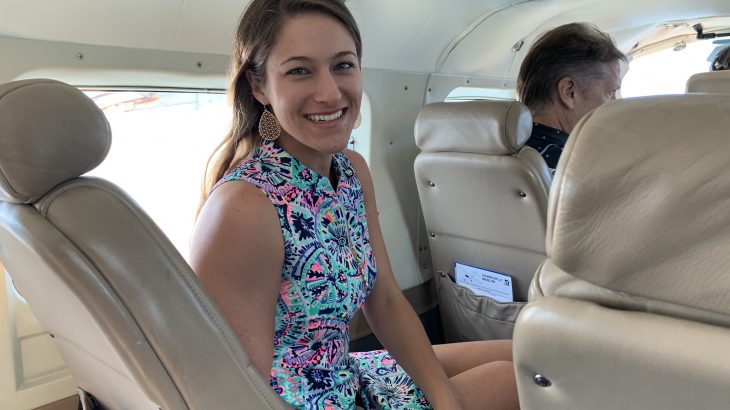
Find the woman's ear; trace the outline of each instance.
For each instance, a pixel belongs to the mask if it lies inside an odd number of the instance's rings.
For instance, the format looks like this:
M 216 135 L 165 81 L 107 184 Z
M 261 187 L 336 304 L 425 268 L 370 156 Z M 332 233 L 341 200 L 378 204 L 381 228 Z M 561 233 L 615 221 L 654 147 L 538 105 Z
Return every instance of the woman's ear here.
M 579 85 L 577 83 L 572 77 L 567 76 L 562 78 L 558 81 L 557 88 L 557 93 L 560 104 L 569 109 L 573 110 L 577 107 L 578 89 Z
M 247 70 L 245 74 L 247 79 L 251 87 L 252 93 L 258 102 L 264 105 L 271 105 L 266 95 L 261 83 L 255 79 L 251 71 Z

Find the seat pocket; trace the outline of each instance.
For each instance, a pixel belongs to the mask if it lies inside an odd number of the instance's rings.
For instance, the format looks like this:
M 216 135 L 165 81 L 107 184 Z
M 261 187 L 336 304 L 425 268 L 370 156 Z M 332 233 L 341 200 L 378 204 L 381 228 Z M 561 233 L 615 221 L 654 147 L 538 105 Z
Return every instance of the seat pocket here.
M 470 289 L 456 284 L 449 273 L 439 272 L 438 277 L 438 295 L 445 340 L 449 342 L 502 339 L 511 339 L 516 319 L 526 302 L 499 302 L 489 297 L 474 294 Z

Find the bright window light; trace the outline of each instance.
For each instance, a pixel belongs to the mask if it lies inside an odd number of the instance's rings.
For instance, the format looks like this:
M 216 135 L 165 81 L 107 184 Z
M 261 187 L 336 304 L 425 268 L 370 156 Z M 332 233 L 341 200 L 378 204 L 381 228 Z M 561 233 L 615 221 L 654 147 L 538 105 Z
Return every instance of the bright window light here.
M 625 98 L 651 95 L 684 94 L 687 81 L 693 74 L 709 71 L 710 63 L 718 51 L 729 44 L 726 40 L 702 40 L 685 44 L 679 43 L 673 47 L 635 58 L 629 65 L 629 69 L 622 82 L 621 96 Z
M 490 100 L 516 100 L 516 91 L 512 89 L 496 88 L 468 87 L 457 87 L 449 93 L 444 102 L 464 101 L 481 100 L 489 99 Z
M 118 185 L 134 198 L 170 239 L 182 255 L 187 259 L 190 238 L 194 224 L 204 170 L 209 156 L 220 142 L 228 129 L 231 117 L 225 94 L 219 93 L 120 91 L 109 92 L 85 91 L 104 112 L 112 128 L 112 147 L 106 159 L 95 169 L 87 174 L 106 179 Z
M 209 157 L 222 140 L 228 129 L 231 119 L 231 111 L 224 93 L 133 91 L 84 91 L 104 112 L 112 128 L 112 147 L 107 157 L 98 167 L 87 174 L 109 180 L 122 188 L 141 206 L 169 238 L 181 254 L 187 259 L 189 254 L 189 245 L 201 192 L 204 170 Z M 362 125 L 353 133 L 349 148 L 357 150 L 369 161 L 371 123 L 370 99 L 364 94 L 361 110 L 362 114 Z

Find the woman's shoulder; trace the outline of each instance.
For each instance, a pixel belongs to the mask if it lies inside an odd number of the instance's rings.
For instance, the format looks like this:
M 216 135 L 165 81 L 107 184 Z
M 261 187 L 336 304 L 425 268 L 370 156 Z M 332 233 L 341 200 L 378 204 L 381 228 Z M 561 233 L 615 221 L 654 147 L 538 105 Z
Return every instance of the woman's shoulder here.
M 218 185 L 209 195 L 200 213 L 207 211 L 206 208 L 215 213 L 238 214 L 254 211 L 258 208 L 267 208 L 272 206 L 264 191 L 250 182 L 242 179 L 236 179 L 227 181 Z
M 351 166 L 355 172 L 358 176 L 369 175 L 369 169 L 366 161 L 362 155 L 356 151 L 348 149 L 346 149 L 341 152 L 349 162 Z

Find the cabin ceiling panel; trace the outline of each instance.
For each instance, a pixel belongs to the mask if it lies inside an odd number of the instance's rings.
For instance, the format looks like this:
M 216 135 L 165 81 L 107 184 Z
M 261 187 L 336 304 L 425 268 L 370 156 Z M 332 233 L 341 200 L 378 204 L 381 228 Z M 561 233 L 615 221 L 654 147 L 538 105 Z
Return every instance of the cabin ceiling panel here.
M 569 0 L 546 0 L 527 2 L 506 10 L 481 24 L 451 52 L 439 72 L 446 74 L 452 74 L 506 78 L 516 78 L 521 61 L 538 36 L 553 27 L 570 22 L 579 21 L 587 21 L 595 24 L 612 35 L 622 51 L 627 52 L 648 32 L 657 25 L 672 20 L 689 19 L 720 15 L 730 15 L 730 0 L 613 0 L 609 2 L 598 0 L 573 1 Z M 525 39 L 525 43 L 518 53 L 510 52 L 512 46 L 521 39 Z
M 364 42 L 364 52 L 363 65 L 367 67 L 407 71 L 432 72 L 443 51 L 448 47 L 451 42 L 482 16 L 516 2 L 515 1 L 495 0 L 470 0 L 454 1 L 432 0 L 349 0 L 347 4 L 358 22 Z
M 399 71 L 434 72 L 447 74 L 501 78 L 514 78 L 524 55 L 536 36 L 550 28 L 571 21 L 589 21 L 612 33 L 623 50 L 627 51 L 656 25 L 668 21 L 730 14 L 730 0 L 418 0 L 347 0 L 348 5 L 359 23 L 364 39 L 364 66 Z M 236 22 L 249 0 L 0 0 L 0 35 L 23 38 L 107 46 L 213 54 L 228 54 L 231 48 Z M 517 54 L 511 51 L 512 46 L 523 37 L 527 42 Z
M 26 0 L 0 0 L 0 35 L 23 38 L 120 47 L 220 54 L 229 54 L 231 47 L 236 23 L 248 0 L 68 0 L 60 1 Z M 364 66 L 404 71 L 432 72 L 443 51 L 472 24 L 483 16 L 500 9 L 527 0 L 462 0 L 456 1 L 430 0 L 347 0 L 348 6 L 356 17 L 364 38 Z
M 138 48 L 174 49 L 175 37 L 179 18 L 184 0 L 126 0 L 122 1 L 110 0 L 67 0 L 59 1 L 37 0 L 0 0 L 0 34 L 13 37 Z
M 210 0 L 196 1 L 186 0 L 182 15 L 175 45 L 176 49 L 189 52 L 200 52 L 230 55 L 235 34 L 237 24 L 245 6 L 250 1 L 234 0 Z

